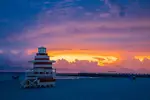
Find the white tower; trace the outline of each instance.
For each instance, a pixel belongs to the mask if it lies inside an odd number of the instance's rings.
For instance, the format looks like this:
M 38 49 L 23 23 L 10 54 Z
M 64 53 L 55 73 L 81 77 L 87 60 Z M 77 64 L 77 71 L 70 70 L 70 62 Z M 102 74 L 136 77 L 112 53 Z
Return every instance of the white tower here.
M 55 81 L 56 71 L 57 70 L 53 69 L 52 65 L 55 61 L 54 60 L 50 60 L 50 59 L 46 51 L 46 48 L 44 47 L 39 47 L 38 49 L 38 53 L 36 53 L 36 55 L 33 61 L 31 61 L 33 64 L 33 69 L 31 71 L 27 72 L 25 81 L 25 84 L 22 86 L 29 87 L 46 87 L 53 86 L 55 85 Z M 28 83 L 26 83 L 27 82 L 28 80 Z

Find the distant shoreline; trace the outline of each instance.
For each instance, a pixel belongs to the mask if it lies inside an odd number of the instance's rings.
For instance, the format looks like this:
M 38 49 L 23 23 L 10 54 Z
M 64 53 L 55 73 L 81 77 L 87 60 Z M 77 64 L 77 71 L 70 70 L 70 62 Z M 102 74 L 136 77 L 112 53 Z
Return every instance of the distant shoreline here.
M 57 76 L 69 76 L 84 77 L 119 77 L 117 78 L 121 77 L 119 78 L 124 77 L 134 77 L 132 76 L 136 77 L 145 78 L 150 78 L 150 74 L 140 74 L 136 73 L 138 74 L 132 73 L 57 73 Z M 23 74 L 26 72 L 0 72 L 1 73 L 10 73 L 19 74 Z
M 126 73 L 59 73 L 56 75 L 65 76 L 77 76 L 90 77 L 119 77 L 117 78 L 121 77 L 119 78 L 124 77 L 137 77 L 146 78 L 150 78 L 150 74 L 140 74 Z

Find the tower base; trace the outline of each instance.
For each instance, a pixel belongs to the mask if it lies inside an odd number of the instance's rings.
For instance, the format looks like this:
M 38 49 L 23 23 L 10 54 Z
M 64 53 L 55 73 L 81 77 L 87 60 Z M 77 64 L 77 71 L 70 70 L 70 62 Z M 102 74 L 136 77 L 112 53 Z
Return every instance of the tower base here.
M 46 88 L 55 87 L 55 82 L 41 82 L 37 83 L 39 82 L 35 80 L 35 81 L 26 80 L 21 84 L 21 88 Z

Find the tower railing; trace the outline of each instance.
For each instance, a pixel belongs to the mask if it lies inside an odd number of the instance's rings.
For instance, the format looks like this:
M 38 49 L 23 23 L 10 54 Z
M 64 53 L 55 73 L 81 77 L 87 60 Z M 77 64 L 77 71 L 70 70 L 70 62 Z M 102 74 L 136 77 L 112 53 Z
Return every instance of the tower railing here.
M 56 69 L 52 69 L 52 72 L 42 71 L 37 71 L 30 69 L 28 70 L 26 70 L 26 75 L 27 77 L 32 76 L 36 76 L 34 77 L 39 76 L 51 76 L 56 77 Z

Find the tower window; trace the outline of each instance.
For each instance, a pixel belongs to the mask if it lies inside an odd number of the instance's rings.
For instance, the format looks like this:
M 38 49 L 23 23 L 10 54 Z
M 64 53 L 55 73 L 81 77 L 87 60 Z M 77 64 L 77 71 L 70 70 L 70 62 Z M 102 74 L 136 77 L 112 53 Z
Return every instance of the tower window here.
M 46 48 L 44 47 L 39 47 L 38 49 L 38 53 L 46 53 Z

